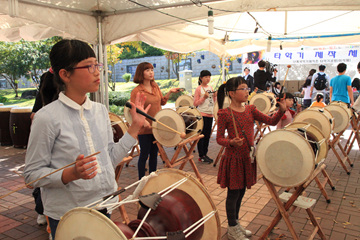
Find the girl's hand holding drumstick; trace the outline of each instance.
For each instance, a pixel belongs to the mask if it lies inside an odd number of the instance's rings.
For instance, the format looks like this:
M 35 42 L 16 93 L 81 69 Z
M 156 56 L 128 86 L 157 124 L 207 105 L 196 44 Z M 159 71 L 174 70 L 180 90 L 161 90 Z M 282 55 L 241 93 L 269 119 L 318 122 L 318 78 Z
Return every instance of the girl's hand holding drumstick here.
M 136 96 L 135 103 L 130 102 L 131 106 L 130 112 L 132 119 L 132 123 L 130 127 L 128 129 L 128 133 L 133 137 L 136 139 L 139 132 L 141 128 L 145 127 L 149 127 L 149 124 L 146 123 L 145 116 L 141 115 L 136 112 L 136 108 L 146 113 L 147 113 L 151 106 L 151 104 L 149 104 L 144 110 L 145 99 L 146 101 L 146 97 L 143 93 L 138 92 Z
M 70 183 L 68 182 L 74 181 L 80 179 L 90 179 L 94 178 L 97 174 L 97 168 L 98 170 L 96 159 L 96 157 L 94 156 L 84 158 L 84 154 L 80 154 L 77 158 L 75 163 L 74 166 L 73 166 L 69 168 L 65 168 L 62 175 L 62 182 L 65 184 Z
M 234 147 L 239 147 L 243 145 L 243 142 L 244 138 L 234 137 L 236 138 L 231 139 L 230 141 L 230 145 Z

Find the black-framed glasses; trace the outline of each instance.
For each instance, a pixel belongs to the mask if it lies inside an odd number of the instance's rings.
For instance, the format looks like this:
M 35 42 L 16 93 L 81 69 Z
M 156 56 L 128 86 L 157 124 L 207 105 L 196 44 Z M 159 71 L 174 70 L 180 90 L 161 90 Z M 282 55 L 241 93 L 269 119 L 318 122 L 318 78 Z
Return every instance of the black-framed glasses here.
M 88 68 L 89 73 L 91 73 L 91 74 L 95 72 L 95 69 L 99 70 L 97 71 L 102 71 L 103 69 L 103 64 L 101 63 L 97 63 L 99 64 L 93 64 L 77 67 L 73 67 L 73 69 L 81 69 Z
M 241 88 L 237 89 L 233 90 L 233 91 L 242 90 L 247 91 L 251 91 L 251 88 Z

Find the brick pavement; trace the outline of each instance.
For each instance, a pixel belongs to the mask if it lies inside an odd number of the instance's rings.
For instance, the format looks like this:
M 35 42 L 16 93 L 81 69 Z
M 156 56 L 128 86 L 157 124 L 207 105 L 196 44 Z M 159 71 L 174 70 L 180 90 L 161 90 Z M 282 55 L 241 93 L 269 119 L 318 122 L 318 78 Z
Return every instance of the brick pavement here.
M 340 165 L 331 150 L 326 161 L 327 171 L 335 184 L 336 189 L 334 192 L 327 184 L 326 189 L 331 199 L 331 204 L 327 203 L 314 182 L 305 190 L 308 196 L 317 200 L 316 205 L 312 208 L 328 239 L 336 240 L 341 239 L 351 240 L 360 239 L 360 177 L 359 150 L 355 143 L 349 157 L 356 162 L 351 170 L 351 174 L 347 175 Z M 34 204 L 30 189 L 23 189 L 5 198 L 0 200 L 0 240 L 7 239 L 33 239 L 44 240 L 49 238 L 44 226 L 38 226 L 36 222 L 37 215 L 34 210 Z M 262 179 L 251 189 L 246 192 L 240 212 L 240 222 L 255 234 L 252 239 L 257 239 L 265 230 L 276 213 L 276 207 Z M 14 172 L 21 173 L 24 165 L 24 158 L 26 150 L 9 147 L 0 147 L 0 196 L 24 184 L 23 178 Z M 198 169 L 211 196 L 219 211 L 221 223 L 221 231 L 222 239 L 227 239 L 226 234 L 227 223 L 225 209 L 226 190 L 220 188 L 216 182 L 217 168 L 197 161 L 197 153 L 194 153 Z M 299 236 L 302 240 L 309 236 L 312 227 L 305 211 L 297 209 L 290 217 Z M 122 188 L 136 181 L 137 177 L 136 158 L 124 169 L 119 180 L 119 184 Z M 270 235 L 268 239 L 292 239 L 291 235 L 282 219 Z M 214 133 L 210 143 L 209 156 L 215 159 L 220 148 L 216 143 Z M 125 205 L 131 220 L 136 219 L 136 205 Z M 113 220 L 121 220 L 119 213 L 116 209 L 111 216 Z M 174 148 L 165 148 L 167 154 L 171 159 Z M 193 173 L 188 163 L 184 170 Z M 158 169 L 164 167 L 159 157 Z M 276 188 L 281 192 L 285 189 Z M 314 239 L 320 239 L 317 235 Z

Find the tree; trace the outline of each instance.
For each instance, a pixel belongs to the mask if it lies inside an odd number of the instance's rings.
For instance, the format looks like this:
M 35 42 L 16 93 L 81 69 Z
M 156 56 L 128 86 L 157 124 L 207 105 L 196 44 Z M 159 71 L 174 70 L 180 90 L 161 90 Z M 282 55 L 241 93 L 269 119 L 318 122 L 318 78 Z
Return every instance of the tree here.
M 120 46 L 124 48 L 123 52 L 122 53 L 119 57 L 122 59 L 129 59 L 140 58 L 150 56 L 163 56 L 165 51 L 151 46 L 143 42 L 139 41 L 135 41 L 133 42 L 129 42 L 121 43 Z
M 53 37 L 46 40 L 30 42 L 22 40 L 18 42 L 0 42 L 0 55 L 2 56 L 0 60 L 0 75 L 5 78 L 8 83 L 14 90 L 17 98 L 18 96 L 18 79 L 22 76 L 26 76 L 38 86 L 40 77 L 44 69 L 48 69 L 50 67 L 49 54 L 51 47 L 62 38 L 57 37 Z
M 108 84 L 111 90 L 114 91 L 115 91 L 116 76 L 116 72 L 114 68 L 115 68 L 115 64 L 121 61 L 119 58 L 119 57 L 123 51 L 124 48 L 121 48 L 116 45 L 111 45 L 107 46 L 107 58 L 108 66 L 111 66 L 111 71 L 109 68 L 108 72 L 109 76 L 108 80 Z
M 177 80 L 179 80 L 179 67 L 180 63 L 183 59 L 187 59 L 187 57 L 192 53 L 179 53 L 167 51 L 165 51 L 165 56 L 168 60 L 168 64 L 171 60 L 172 64 L 172 69 L 174 73 L 177 77 Z M 168 73 L 169 77 L 167 78 L 170 78 L 170 69 L 168 69 Z M 170 65 L 169 63 L 168 66 Z

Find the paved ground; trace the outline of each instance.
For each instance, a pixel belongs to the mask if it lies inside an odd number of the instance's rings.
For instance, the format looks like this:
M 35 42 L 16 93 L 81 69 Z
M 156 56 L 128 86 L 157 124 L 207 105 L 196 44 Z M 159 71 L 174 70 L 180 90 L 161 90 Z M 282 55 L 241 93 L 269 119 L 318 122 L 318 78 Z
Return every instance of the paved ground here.
M 329 205 L 313 182 L 306 190 L 308 196 L 317 200 L 313 210 L 325 233 L 327 238 L 335 240 L 343 239 L 350 240 L 360 239 L 360 162 L 359 148 L 354 146 L 349 156 L 355 163 L 350 175 L 346 174 L 331 151 L 326 159 L 327 171 L 335 184 L 337 190 L 333 191 L 327 184 L 326 189 L 331 199 Z M 36 222 L 37 215 L 34 210 L 34 204 L 30 189 L 23 189 L 5 198 L 0 200 L 0 239 L 33 239 L 44 240 L 49 238 L 45 226 L 38 226 Z M 253 239 L 258 239 L 276 214 L 276 207 L 262 179 L 252 189 L 247 191 L 241 209 L 240 222 L 254 233 Z M 9 147 L 0 147 L 0 196 L 23 185 L 23 178 L 17 174 L 22 172 L 26 150 Z M 216 182 L 217 171 L 218 167 L 197 162 L 197 153 L 194 153 L 196 164 L 210 194 L 219 211 L 221 222 L 221 231 L 222 239 L 227 239 L 226 234 L 227 220 L 226 222 L 225 204 L 226 190 L 220 188 Z M 290 217 L 297 232 L 301 239 L 305 239 L 309 236 L 312 226 L 305 211 L 297 209 Z M 138 158 L 134 158 L 129 167 L 124 169 L 120 177 L 119 184 L 123 188 L 136 181 L 137 177 L 136 163 Z M 270 235 L 268 239 L 293 239 L 285 223 L 282 219 Z M 220 148 L 216 143 L 214 133 L 210 145 L 209 157 L 215 158 Z M 131 220 L 136 219 L 136 206 L 127 206 L 127 210 Z M 112 216 L 112 220 L 121 220 L 119 213 L 116 209 Z M 170 159 L 174 153 L 174 148 L 165 148 Z M 187 164 L 185 171 L 192 172 L 191 165 Z M 159 157 L 159 168 L 164 167 Z M 278 188 L 279 192 L 285 190 Z M 317 235 L 314 239 L 320 239 Z M 345 135 L 349 134 L 348 130 Z

